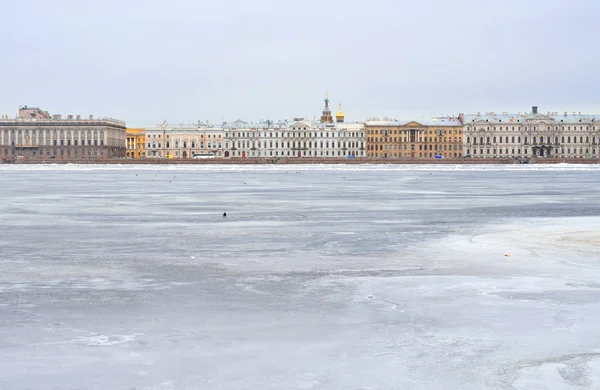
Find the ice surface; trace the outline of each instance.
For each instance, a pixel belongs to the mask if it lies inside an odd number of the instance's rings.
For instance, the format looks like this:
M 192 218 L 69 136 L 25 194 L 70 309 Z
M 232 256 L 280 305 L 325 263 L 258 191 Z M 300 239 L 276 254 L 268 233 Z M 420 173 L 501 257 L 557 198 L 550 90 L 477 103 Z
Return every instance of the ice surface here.
M 600 389 L 600 169 L 595 166 L 102 166 L 53 165 L 37 166 L 0 165 L 0 388 L 194 389 Z

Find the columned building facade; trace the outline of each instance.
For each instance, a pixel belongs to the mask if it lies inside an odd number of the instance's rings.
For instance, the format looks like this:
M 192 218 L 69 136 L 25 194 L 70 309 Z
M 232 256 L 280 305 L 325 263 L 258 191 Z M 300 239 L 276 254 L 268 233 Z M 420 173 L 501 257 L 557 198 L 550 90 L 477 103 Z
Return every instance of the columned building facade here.
M 146 148 L 146 156 L 150 158 L 156 158 L 160 157 L 169 158 L 191 158 L 198 154 L 206 154 L 210 153 L 217 157 L 225 157 L 225 140 L 223 128 L 219 127 L 214 127 L 202 124 L 185 126 L 183 125 L 173 126 L 165 123 L 160 126 L 150 127 L 145 129 Z
M 363 123 L 323 123 L 306 121 L 302 118 L 296 118 L 290 123 L 284 123 L 238 124 L 239 127 L 225 128 L 226 145 L 229 149 L 224 154 L 229 157 L 240 158 L 250 158 L 255 157 L 272 158 L 313 157 L 328 158 L 365 157 L 365 132 Z
M 127 148 L 126 157 L 131 158 L 143 158 L 146 156 L 145 137 L 145 128 L 127 128 L 126 133 L 126 146 Z
M 388 121 L 366 121 L 366 133 L 367 157 L 376 158 L 458 158 L 462 156 L 463 143 L 462 138 L 462 124 L 459 118 L 451 117 L 419 122 L 413 121 L 408 122 Z
M 600 116 L 594 115 L 581 115 L 581 113 L 565 113 L 561 115 L 555 112 L 544 114 L 539 114 L 534 106 L 531 113 L 515 114 L 501 114 L 490 113 L 465 116 L 463 126 L 464 138 L 463 153 L 474 158 L 528 158 L 532 157 L 551 158 L 588 158 L 597 156 L 600 152 Z
M 334 121 L 329 105 L 329 99 L 326 93 L 324 108 L 320 120 L 309 121 L 302 118 L 296 118 L 291 122 L 274 122 L 268 121 L 256 124 L 249 124 L 239 120 L 227 125 L 224 130 L 226 142 L 224 156 L 238 158 L 291 158 L 295 157 L 326 158 L 366 157 L 365 130 L 364 123 L 345 122 L 345 116 L 340 105 Z
M 69 115 L 65 118 L 60 115 L 50 115 L 38 108 L 25 106 L 19 109 L 19 116 L 11 119 L 7 116 L 0 118 L 0 157 L 8 159 L 57 159 L 62 160 L 115 158 L 126 157 L 126 126 L 124 121 L 108 118 L 95 119 L 91 114 L 87 119 L 82 119 L 80 115 L 75 116 Z
M 257 123 L 248 123 L 241 121 L 237 121 L 227 125 L 224 130 L 226 142 L 225 143 L 226 148 L 225 157 L 240 158 L 273 157 L 282 157 L 284 154 L 284 145 L 283 136 L 286 123 L 273 123 L 269 122 Z

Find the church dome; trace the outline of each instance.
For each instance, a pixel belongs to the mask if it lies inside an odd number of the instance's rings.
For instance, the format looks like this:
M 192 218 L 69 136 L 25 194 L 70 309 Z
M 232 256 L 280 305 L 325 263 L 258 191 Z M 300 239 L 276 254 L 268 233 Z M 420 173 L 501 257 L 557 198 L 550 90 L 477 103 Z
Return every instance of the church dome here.
M 339 119 L 343 120 L 345 116 L 342 110 L 342 106 L 340 103 L 339 108 L 339 109 L 337 113 L 336 114 L 336 119 L 338 119 L 339 121 Z

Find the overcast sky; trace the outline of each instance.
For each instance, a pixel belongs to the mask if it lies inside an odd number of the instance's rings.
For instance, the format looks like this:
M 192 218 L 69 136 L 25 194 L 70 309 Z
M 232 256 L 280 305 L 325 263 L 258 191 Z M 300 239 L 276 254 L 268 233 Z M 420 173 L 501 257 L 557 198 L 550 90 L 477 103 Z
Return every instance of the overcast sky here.
M 13 115 L 20 105 L 38 106 L 53 113 L 108 116 L 126 120 L 129 127 L 154 125 L 165 120 L 172 122 L 278 119 L 319 116 L 327 89 L 334 113 L 341 102 L 348 120 L 361 120 L 375 116 L 390 116 L 407 119 L 421 119 L 439 115 L 491 111 L 525 111 L 538 104 L 541 112 L 566 110 L 600 114 L 600 2 L 593 0 L 453 0 L 288 1 L 280 0 L 231 1 L 157 0 L 51 0 L 10 1 L 2 3 L 0 25 L 0 112 Z

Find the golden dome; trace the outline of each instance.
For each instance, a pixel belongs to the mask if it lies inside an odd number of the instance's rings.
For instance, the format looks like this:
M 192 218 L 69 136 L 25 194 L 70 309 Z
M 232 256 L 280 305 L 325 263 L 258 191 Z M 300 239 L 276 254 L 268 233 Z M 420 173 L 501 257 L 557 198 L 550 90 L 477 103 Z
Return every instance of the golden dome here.
M 343 105 L 339 104 L 339 110 L 336 114 L 336 118 L 343 118 L 345 116 L 342 110 L 342 106 Z

